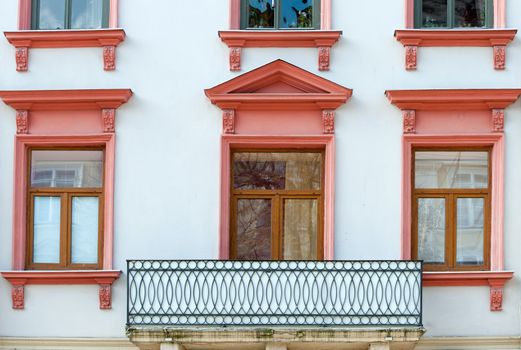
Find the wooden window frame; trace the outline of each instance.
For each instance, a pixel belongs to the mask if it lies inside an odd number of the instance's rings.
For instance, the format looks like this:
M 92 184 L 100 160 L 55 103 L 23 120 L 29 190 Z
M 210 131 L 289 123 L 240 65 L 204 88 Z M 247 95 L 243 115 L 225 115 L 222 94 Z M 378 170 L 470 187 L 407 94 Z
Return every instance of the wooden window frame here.
M 62 269 L 69 270 L 82 269 L 97 270 L 103 268 L 103 246 L 104 208 L 105 178 L 105 149 L 98 147 L 57 147 L 51 148 L 29 147 L 27 150 L 27 204 L 27 233 L 26 256 L 26 270 L 58 270 Z M 102 186 L 98 188 L 48 187 L 31 187 L 32 151 L 45 151 L 79 151 L 86 150 L 103 152 L 102 173 Z M 33 263 L 34 217 L 34 197 L 38 196 L 60 197 L 61 206 L 60 223 L 60 263 Z M 96 264 L 74 264 L 71 262 L 72 222 L 72 197 L 98 197 L 98 260 Z
M 240 28 L 243 30 L 278 30 L 282 31 L 287 30 L 321 30 L 321 0 L 312 0 L 313 4 L 313 26 L 308 28 L 280 28 L 280 13 L 278 9 L 280 9 L 280 2 L 284 0 L 275 0 L 276 4 L 275 7 L 274 20 L 274 24 L 273 28 L 253 28 L 248 26 L 249 20 L 248 15 L 248 11 L 247 2 L 250 0 L 241 0 L 240 19 Z
M 485 3 L 486 8 L 485 27 L 457 27 L 454 25 L 455 9 L 455 0 L 447 0 L 447 27 L 422 27 L 423 17 L 422 11 L 423 6 L 423 0 L 414 0 L 414 28 L 419 29 L 463 29 L 461 28 L 470 29 L 489 29 L 494 28 L 494 4 L 493 0 L 483 0 L 487 2 Z
M 40 29 L 39 24 L 40 0 L 32 0 L 31 9 L 31 26 L 30 26 L 32 30 L 49 30 L 47 29 Z M 61 0 L 65 2 L 65 11 L 64 15 L 65 19 L 64 24 L 64 28 L 58 30 L 71 30 L 71 18 L 72 14 L 71 10 L 72 4 L 72 0 Z M 100 29 L 109 28 L 110 2 L 110 0 L 103 0 L 103 9 L 101 21 L 102 24 Z M 86 28 L 75 28 L 78 29 L 88 29 Z
M 288 148 L 275 148 L 277 149 L 250 148 L 246 149 L 239 148 L 231 150 L 230 159 L 230 224 L 230 240 L 229 244 L 230 250 L 230 259 L 237 260 L 237 234 L 236 230 L 237 210 L 237 201 L 241 199 L 270 199 L 272 204 L 271 233 L 272 250 L 271 257 L 272 260 L 283 260 L 283 249 L 284 201 L 287 199 L 309 199 L 318 201 L 317 216 L 317 256 L 314 260 L 324 260 L 324 207 L 325 165 L 325 148 L 319 148 L 302 149 Z M 321 178 L 319 190 L 237 190 L 233 189 L 234 158 L 235 153 L 321 153 Z
M 412 216 L 411 221 L 411 255 L 413 259 L 421 259 L 418 255 L 418 199 L 423 198 L 445 198 L 445 264 L 432 264 L 424 263 L 424 270 L 429 271 L 490 271 L 491 212 L 492 164 L 492 147 L 445 147 L 441 148 L 431 147 L 414 147 L 411 154 L 411 212 Z M 417 189 L 415 186 L 415 154 L 422 151 L 435 152 L 487 152 L 488 156 L 488 175 L 488 183 L 487 188 L 479 188 L 473 189 L 463 188 Z M 480 265 L 459 265 L 456 263 L 457 245 L 457 211 L 456 207 L 458 198 L 484 198 L 484 220 L 483 255 L 484 263 Z

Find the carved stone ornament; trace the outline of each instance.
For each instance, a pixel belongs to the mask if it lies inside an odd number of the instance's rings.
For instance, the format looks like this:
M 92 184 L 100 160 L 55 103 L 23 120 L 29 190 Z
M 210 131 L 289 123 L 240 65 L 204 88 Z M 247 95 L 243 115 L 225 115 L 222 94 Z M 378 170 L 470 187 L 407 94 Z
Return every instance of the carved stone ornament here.
M 493 311 L 502 311 L 503 292 L 503 288 L 501 287 L 491 287 L 490 290 L 490 310 Z
M 103 52 L 104 70 L 107 71 L 111 71 L 115 70 L 116 66 L 116 47 L 114 46 L 104 46 L 103 48 Z
M 319 47 L 318 50 L 318 58 L 319 70 L 322 71 L 328 71 L 330 66 L 330 47 Z
M 111 301 L 112 297 L 111 292 L 111 285 L 109 284 L 103 284 L 99 286 L 99 297 L 100 309 L 104 310 L 111 309 Z
M 29 70 L 28 69 L 28 53 L 29 51 L 27 47 L 17 47 L 15 52 L 16 66 L 16 70 L 20 72 Z
M 235 110 L 231 109 L 227 109 L 223 110 L 223 133 L 226 134 L 231 134 L 235 133 Z
M 15 309 L 24 309 L 24 286 L 13 286 L 12 289 L 12 308 Z
M 230 47 L 229 57 L 230 71 L 240 71 L 241 69 L 241 58 L 242 48 L 240 47 Z
M 492 112 L 492 131 L 495 132 L 503 132 L 504 130 L 504 109 L 493 109 Z
M 403 133 L 406 134 L 412 134 L 416 132 L 415 127 L 415 110 L 404 110 L 402 111 L 403 115 Z
M 335 126 L 334 121 L 335 115 L 334 110 L 323 110 L 322 113 L 323 133 L 326 134 L 333 134 L 335 131 Z
M 417 55 L 418 47 L 416 46 L 405 46 L 405 66 L 406 70 L 416 70 L 417 66 Z
M 503 70 L 505 69 L 506 55 L 506 46 L 495 46 L 493 47 L 494 57 L 494 68 L 497 70 Z
M 115 109 L 102 109 L 102 116 L 103 122 L 104 132 L 108 133 L 112 133 L 115 132 Z
M 28 110 L 17 110 L 16 113 L 16 118 L 17 134 L 27 134 L 29 129 L 29 127 Z

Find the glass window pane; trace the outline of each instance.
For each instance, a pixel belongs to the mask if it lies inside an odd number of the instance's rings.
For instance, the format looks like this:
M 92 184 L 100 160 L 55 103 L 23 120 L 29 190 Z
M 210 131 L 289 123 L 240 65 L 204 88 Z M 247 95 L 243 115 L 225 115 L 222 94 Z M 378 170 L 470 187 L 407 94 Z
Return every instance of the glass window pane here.
M 33 220 L 34 224 L 33 231 L 33 263 L 60 263 L 60 222 L 61 198 L 48 196 L 34 196 L 34 207 Z
M 443 27 L 447 27 L 447 0 L 422 0 L 422 27 L 429 28 Z
M 445 198 L 419 198 L 418 203 L 418 258 L 423 260 L 429 264 L 443 264 L 445 260 Z
M 31 166 L 31 186 L 36 188 L 47 187 L 51 187 L 98 188 L 102 187 L 103 171 L 103 151 L 99 150 L 80 150 L 76 151 L 72 150 L 57 151 L 51 150 L 37 150 L 32 151 Z
M 455 0 L 455 27 L 486 27 L 486 22 L 485 20 L 486 16 L 486 0 Z
M 71 262 L 74 264 L 96 264 L 98 261 L 98 237 L 99 227 L 98 223 L 99 213 L 99 197 L 72 197 L 72 224 L 71 231 Z
M 317 213 L 318 209 L 317 200 L 313 199 L 286 199 L 284 202 L 284 216 L 283 239 L 283 259 L 288 260 L 310 260 L 318 258 L 317 253 Z
M 39 0 L 38 25 L 38 29 L 46 30 L 65 29 L 65 8 L 66 0 Z
M 271 199 L 239 199 L 237 202 L 237 220 L 236 224 L 237 240 L 237 259 L 242 260 L 271 260 Z
M 446 152 L 433 152 L 417 151 L 415 154 L 415 188 L 488 188 L 488 152 L 478 151 L 470 151 L 456 152 L 452 151 Z
M 102 28 L 103 24 L 103 14 L 104 0 L 72 0 L 71 13 L 71 29 L 95 29 Z
M 274 14 L 275 0 L 248 0 L 248 28 L 274 28 Z
M 484 198 L 457 198 L 457 264 L 462 265 L 480 265 L 484 264 Z
M 233 188 L 242 190 L 261 189 L 274 190 L 278 189 L 293 190 L 319 190 L 321 185 L 322 153 L 255 153 L 234 153 L 233 180 Z
M 282 28 L 313 28 L 313 0 L 281 0 L 280 22 L 279 27 Z

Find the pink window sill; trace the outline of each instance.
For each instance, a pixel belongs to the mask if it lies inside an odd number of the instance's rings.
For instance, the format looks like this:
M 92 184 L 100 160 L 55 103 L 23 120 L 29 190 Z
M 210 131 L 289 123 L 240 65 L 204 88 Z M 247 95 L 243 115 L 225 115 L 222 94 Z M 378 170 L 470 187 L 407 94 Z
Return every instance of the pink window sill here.
M 319 30 L 228 30 L 226 31 L 219 31 L 219 36 L 224 43 L 230 48 L 230 71 L 236 71 L 240 70 L 242 48 L 251 47 L 316 47 L 319 53 L 318 62 L 319 70 L 329 70 L 330 62 L 330 49 L 339 39 L 343 31 Z
M 116 47 L 125 39 L 125 33 L 123 29 L 98 29 L 94 30 L 29 30 L 4 32 L 5 38 L 17 49 L 15 54 L 17 71 L 28 71 L 29 51 L 30 48 L 68 48 L 91 47 L 103 47 L 103 55 L 104 69 L 108 71 L 115 70 Z
M 505 283 L 513 278 L 514 272 L 508 271 L 476 271 L 454 272 L 432 272 L 428 271 L 423 273 L 423 286 L 427 287 L 434 286 L 490 286 L 490 311 L 502 311 L 503 292 Z
M 418 47 L 492 47 L 494 51 L 494 68 L 498 70 L 505 69 L 506 53 L 506 47 L 514 38 L 518 29 L 471 29 L 467 30 L 453 29 L 440 29 L 436 30 L 416 29 L 395 30 L 394 35 L 398 41 L 402 43 L 405 48 L 405 64 L 407 70 L 415 70 L 417 65 L 417 51 Z
M 114 281 L 121 275 L 121 271 L 115 270 L 75 270 L 53 271 L 38 271 L 28 270 L 26 271 L 6 271 L 0 273 L 5 279 L 11 283 L 12 287 L 12 305 L 13 309 L 24 309 L 24 303 L 25 295 L 24 286 L 32 284 L 49 285 L 66 285 L 89 284 L 95 284 L 99 285 L 99 293 L 100 309 L 111 309 L 111 287 Z

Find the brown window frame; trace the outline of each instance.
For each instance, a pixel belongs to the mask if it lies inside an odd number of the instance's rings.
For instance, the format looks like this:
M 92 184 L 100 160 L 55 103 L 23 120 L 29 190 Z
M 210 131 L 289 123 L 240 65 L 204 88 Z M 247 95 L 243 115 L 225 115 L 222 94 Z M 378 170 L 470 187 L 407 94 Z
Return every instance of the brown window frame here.
M 50 148 L 40 147 L 28 147 L 27 152 L 27 221 L 26 269 L 31 270 L 61 270 L 65 269 L 69 270 L 90 269 L 95 270 L 103 268 L 103 242 L 104 212 L 105 174 L 106 153 L 104 147 L 54 147 Z M 98 188 L 45 187 L 31 187 L 31 179 L 32 151 L 83 151 L 81 150 L 96 151 L 102 151 L 103 155 L 102 166 L 102 186 Z M 72 197 L 97 197 L 99 205 L 98 210 L 98 261 L 94 264 L 75 264 L 71 263 L 72 206 Z M 60 197 L 60 263 L 33 263 L 34 226 L 34 196 Z
M 296 149 L 290 148 L 257 148 L 251 149 L 235 148 L 231 150 L 230 161 L 230 251 L 230 260 L 237 260 L 237 246 L 236 242 L 237 202 L 241 199 L 271 199 L 272 203 L 271 224 L 271 260 L 283 260 L 283 243 L 284 209 L 284 200 L 289 199 L 315 199 L 318 201 L 317 216 L 317 256 L 315 260 L 324 260 L 324 206 L 325 164 L 325 148 L 300 148 Z M 321 153 L 321 177 L 319 190 L 237 190 L 233 188 L 234 158 L 234 153 Z
M 418 255 L 418 199 L 423 198 L 445 198 L 445 260 L 444 264 L 432 264 L 424 263 L 424 270 L 429 271 L 485 271 L 490 270 L 491 215 L 491 196 L 492 174 L 492 147 L 446 147 L 442 148 L 434 147 L 415 147 L 412 149 L 411 170 L 411 185 L 412 191 L 411 206 L 412 224 L 411 231 L 412 235 L 411 254 L 413 259 L 420 259 Z M 417 189 L 415 185 L 415 154 L 422 151 L 435 152 L 456 152 L 461 151 L 488 152 L 488 184 L 487 188 L 481 188 L 473 189 L 463 188 L 421 189 Z M 457 253 L 457 213 L 456 208 L 458 198 L 484 198 L 484 233 L 483 258 L 484 263 L 480 265 L 459 265 L 456 263 Z

